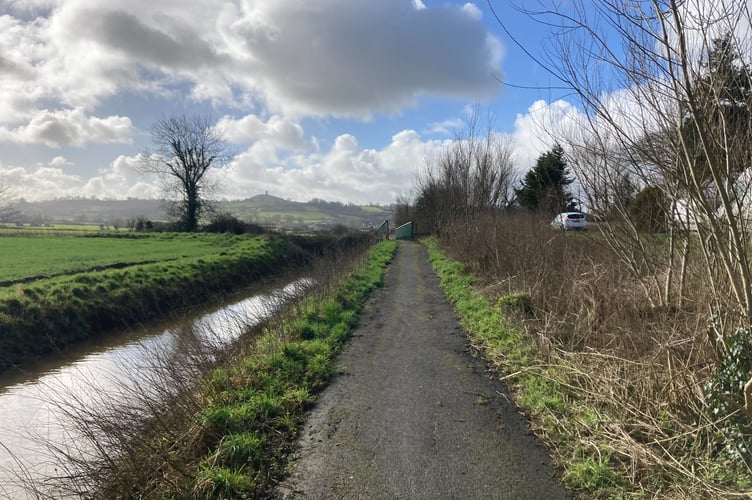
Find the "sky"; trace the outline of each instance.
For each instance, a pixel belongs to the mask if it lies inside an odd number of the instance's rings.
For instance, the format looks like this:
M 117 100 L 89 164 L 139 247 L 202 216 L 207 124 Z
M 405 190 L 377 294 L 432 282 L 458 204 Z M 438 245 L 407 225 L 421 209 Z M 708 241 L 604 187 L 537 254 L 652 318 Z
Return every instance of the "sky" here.
M 447 0 L 0 0 L 0 181 L 14 197 L 31 201 L 66 197 L 109 198 L 162 198 L 158 181 L 137 168 L 150 146 L 149 128 L 160 119 L 175 114 L 210 116 L 237 155 L 232 163 L 214 171 L 218 198 L 241 199 L 265 193 L 301 202 L 315 198 L 359 204 L 390 204 L 400 195 L 409 195 L 428 157 L 457 136 L 473 107 L 492 120 L 494 130 L 509 137 L 521 175 L 552 145 L 539 128 L 542 122 L 563 119 L 573 106 L 556 87 L 557 81 L 525 52 L 539 54 L 546 39 L 546 28 L 516 10 L 508 0 L 491 1 L 503 29 L 485 0 L 476 3 Z

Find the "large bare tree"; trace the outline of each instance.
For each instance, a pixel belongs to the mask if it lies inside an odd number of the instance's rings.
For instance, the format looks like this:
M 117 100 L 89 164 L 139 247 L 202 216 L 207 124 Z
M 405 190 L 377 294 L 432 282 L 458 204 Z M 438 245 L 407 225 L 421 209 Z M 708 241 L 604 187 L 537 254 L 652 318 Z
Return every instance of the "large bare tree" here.
M 208 174 L 210 169 L 225 166 L 236 156 L 220 133 L 213 125 L 209 117 L 197 116 L 175 115 L 164 117 L 152 126 L 150 133 L 155 150 L 146 156 L 144 170 L 158 175 L 162 180 L 172 203 L 171 212 L 176 218 L 181 230 L 188 231 L 195 231 L 202 216 L 208 207 L 207 190 L 209 186 Z

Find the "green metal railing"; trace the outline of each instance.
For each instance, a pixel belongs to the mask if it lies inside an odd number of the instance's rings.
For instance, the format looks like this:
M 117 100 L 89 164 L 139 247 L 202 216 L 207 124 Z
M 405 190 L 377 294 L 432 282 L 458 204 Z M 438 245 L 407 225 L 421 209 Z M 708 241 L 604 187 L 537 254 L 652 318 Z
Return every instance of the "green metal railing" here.
M 380 240 L 384 240 L 389 238 L 389 222 L 390 221 L 386 220 L 377 228 L 377 238 Z
M 395 240 L 412 240 L 414 235 L 414 225 L 412 221 L 410 221 L 400 226 L 395 229 Z

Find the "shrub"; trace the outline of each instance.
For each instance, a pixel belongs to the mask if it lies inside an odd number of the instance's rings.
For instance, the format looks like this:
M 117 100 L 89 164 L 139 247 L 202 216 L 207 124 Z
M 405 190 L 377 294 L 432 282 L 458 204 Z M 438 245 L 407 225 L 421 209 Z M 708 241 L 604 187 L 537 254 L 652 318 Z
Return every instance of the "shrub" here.
M 735 461 L 752 466 L 752 424 L 749 417 L 744 410 L 744 387 L 752 372 L 752 326 L 738 329 L 724 340 L 726 355 L 704 386 L 708 410 L 712 415 L 712 419 L 719 421 L 719 436 L 729 456 Z
M 202 229 L 206 232 L 215 233 L 250 234 L 261 234 L 264 232 L 262 227 L 258 225 L 244 222 L 229 213 L 218 213 L 213 216 L 208 224 Z
M 532 299 L 529 293 L 522 292 L 518 292 L 505 295 L 499 298 L 497 304 L 499 311 L 502 315 L 520 313 L 527 315 L 532 315 L 534 310 Z
M 248 492 L 253 490 L 254 484 L 254 480 L 239 470 L 233 470 L 221 467 L 207 467 L 202 470 L 197 478 L 195 490 L 199 493 L 201 498 L 250 498 Z
M 251 432 L 245 432 L 236 434 L 229 434 L 222 440 L 216 452 L 217 463 L 227 466 L 247 464 L 257 467 L 260 466 L 262 457 L 264 439 Z
M 667 202 L 665 194 L 659 187 L 654 186 L 652 187 L 646 187 L 637 194 L 630 204 L 629 209 L 629 214 L 633 222 L 637 227 L 641 231 L 652 233 L 661 232 L 665 232 L 668 226 L 667 211 Z

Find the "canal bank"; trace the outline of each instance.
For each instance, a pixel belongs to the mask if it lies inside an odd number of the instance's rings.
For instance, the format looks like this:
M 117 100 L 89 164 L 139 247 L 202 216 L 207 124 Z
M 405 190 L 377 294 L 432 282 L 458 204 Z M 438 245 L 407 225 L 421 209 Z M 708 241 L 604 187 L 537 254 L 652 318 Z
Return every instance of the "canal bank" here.
M 192 361 L 190 369 L 178 371 L 161 356 L 157 356 L 160 376 L 148 376 L 149 383 L 119 384 L 126 389 L 115 404 L 98 405 L 96 411 L 82 410 L 77 398 L 67 398 L 62 407 L 66 417 L 74 422 L 95 450 L 82 460 L 57 465 L 56 478 L 52 487 L 63 496 L 183 498 L 192 495 L 208 497 L 238 497 L 267 491 L 284 469 L 284 464 L 303 414 L 317 391 L 326 384 L 333 372 L 332 359 L 358 318 L 360 305 L 373 288 L 377 286 L 394 249 L 393 243 L 383 243 L 371 250 L 366 261 L 354 257 L 353 262 L 343 258 L 319 267 L 330 272 L 313 276 L 318 283 L 314 292 L 286 307 L 284 316 L 271 318 L 261 330 L 232 349 L 226 362 L 212 369 L 218 351 L 193 349 L 193 342 L 178 342 L 170 347 Z M 231 324 L 235 317 L 221 320 Z
M 0 372 L 26 362 L 39 359 L 101 333 L 161 318 L 242 289 L 258 279 L 278 275 L 285 271 L 310 265 L 316 258 L 366 244 L 368 239 L 337 235 L 304 237 L 300 236 L 266 235 L 260 237 L 227 235 L 227 247 L 213 255 L 131 265 L 127 263 L 103 270 L 91 270 L 0 287 Z M 188 238 L 194 235 L 174 235 L 175 239 Z
M 95 416 L 119 413 L 124 420 L 140 407 L 145 407 L 165 399 L 190 377 L 201 373 L 201 365 L 225 353 L 240 337 L 270 318 L 288 303 L 302 295 L 313 283 L 311 279 L 301 278 L 282 285 L 276 283 L 256 287 L 236 296 L 228 303 L 203 308 L 177 318 L 132 328 L 77 344 L 74 348 L 36 363 L 27 363 L 22 371 L 5 371 L 0 377 L 0 498 L 34 498 L 39 491 L 51 497 L 64 496 L 65 489 L 51 486 L 51 480 L 63 470 L 72 473 L 77 460 L 91 453 L 97 443 L 87 443 L 93 429 L 86 422 Z

